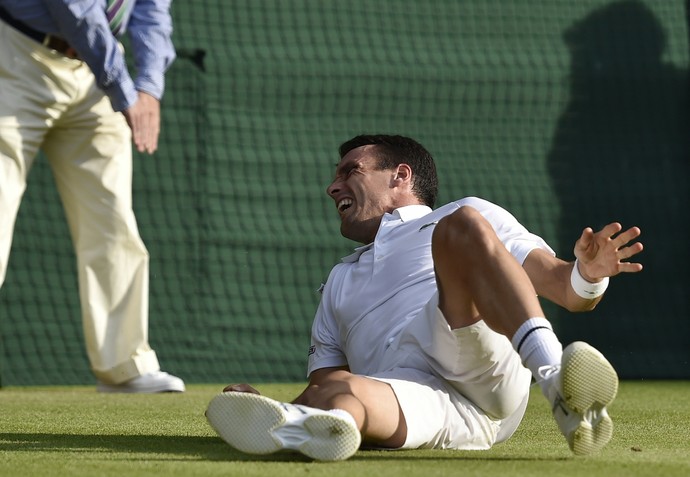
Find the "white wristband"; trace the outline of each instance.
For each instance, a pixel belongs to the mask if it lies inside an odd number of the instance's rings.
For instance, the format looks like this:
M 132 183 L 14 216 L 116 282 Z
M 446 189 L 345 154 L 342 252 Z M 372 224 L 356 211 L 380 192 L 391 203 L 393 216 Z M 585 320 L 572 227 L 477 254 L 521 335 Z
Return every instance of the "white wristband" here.
M 594 283 L 590 282 L 583 278 L 578 269 L 578 262 L 576 259 L 571 275 L 571 285 L 576 294 L 581 297 L 587 299 L 593 299 L 603 295 L 609 284 L 609 278 L 607 277 L 603 278 L 600 282 Z

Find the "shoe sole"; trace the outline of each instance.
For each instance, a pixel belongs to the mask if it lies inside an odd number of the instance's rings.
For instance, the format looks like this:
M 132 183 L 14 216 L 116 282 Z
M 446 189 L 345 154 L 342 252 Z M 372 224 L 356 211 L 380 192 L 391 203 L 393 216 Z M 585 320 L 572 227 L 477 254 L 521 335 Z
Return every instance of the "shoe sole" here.
M 138 394 L 174 393 L 180 393 L 185 392 L 185 384 L 176 384 L 172 383 L 135 387 L 129 387 L 125 385 L 112 385 L 104 383 L 98 383 L 96 388 L 97 392 L 102 393 Z
M 251 454 L 269 454 L 284 449 L 295 450 L 315 460 L 328 461 L 346 460 L 358 450 L 361 440 L 360 432 L 353 423 L 344 418 L 324 412 L 307 416 L 300 424 L 288 424 L 286 411 L 279 402 L 257 394 L 234 392 L 225 392 L 214 397 L 207 408 L 206 417 L 209 423 L 226 443 L 243 452 Z
M 613 367 L 599 351 L 584 342 L 574 342 L 563 351 L 561 373 L 563 397 L 568 406 L 576 412 L 584 416 L 578 427 L 567 437 L 571 450 L 577 455 L 587 455 L 597 452 L 609 442 L 613 434 L 613 424 L 605 408 L 612 403 L 616 396 L 618 389 L 618 376 Z

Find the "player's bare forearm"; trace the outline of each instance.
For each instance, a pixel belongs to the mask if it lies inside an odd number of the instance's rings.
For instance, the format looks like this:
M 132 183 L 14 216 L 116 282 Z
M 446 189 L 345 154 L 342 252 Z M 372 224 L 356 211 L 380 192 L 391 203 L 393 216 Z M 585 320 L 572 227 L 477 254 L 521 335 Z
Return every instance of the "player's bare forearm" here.
M 588 311 L 594 308 L 601 298 L 590 300 L 585 300 L 578 296 L 572 289 L 570 278 L 574 262 L 567 262 L 541 249 L 536 249 L 530 253 L 523 264 L 523 267 L 529 276 L 538 295 L 572 312 Z
M 572 312 L 591 311 L 602 300 L 603 294 L 589 298 L 584 298 L 574 290 L 572 276 L 580 276 L 583 284 L 596 288 L 598 284 L 621 273 L 636 273 L 642 270 L 642 264 L 628 261 L 643 250 L 643 245 L 635 240 L 641 235 L 639 227 L 632 227 L 624 231 L 619 223 L 613 222 L 595 233 L 590 227 L 584 229 L 574 248 L 577 262 L 568 262 L 554 256 L 543 250 L 537 249 L 530 253 L 523 264 L 538 294 Z M 577 265 L 577 274 L 574 274 L 574 269 Z M 604 284 L 601 290 L 605 290 Z

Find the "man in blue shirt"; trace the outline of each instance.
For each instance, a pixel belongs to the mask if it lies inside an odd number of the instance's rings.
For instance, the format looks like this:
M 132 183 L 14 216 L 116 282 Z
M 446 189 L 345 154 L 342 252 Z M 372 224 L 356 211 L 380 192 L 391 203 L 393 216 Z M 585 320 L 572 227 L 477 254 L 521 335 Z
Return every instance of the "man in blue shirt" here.
M 156 354 L 148 344 L 149 255 L 138 231 L 132 205 L 132 142 L 139 152 L 154 153 L 157 148 L 160 124 L 160 102 L 164 88 L 164 74 L 176 56 L 171 39 L 170 0 L 0 0 L 0 129 L 0 286 L 5 279 L 14 225 L 30 168 L 40 148 L 52 168 L 75 247 L 86 349 L 100 392 L 182 392 L 185 388 L 181 379 L 161 371 Z M 137 73 L 136 77 L 130 76 L 118 36 L 126 31 L 129 35 Z

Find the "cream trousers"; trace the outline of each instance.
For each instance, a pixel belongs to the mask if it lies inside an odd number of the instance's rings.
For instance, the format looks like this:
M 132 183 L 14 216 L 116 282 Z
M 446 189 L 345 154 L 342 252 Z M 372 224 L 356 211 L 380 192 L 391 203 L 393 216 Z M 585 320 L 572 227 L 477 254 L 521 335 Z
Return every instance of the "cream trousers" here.
M 43 152 L 51 167 L 66 216 L 76 255 L 83 328 L 87 353 L 95 376 L 106 383 L 118 384 L 145 373 L 159 370 L 158 359 L 148 343 L 149 256 L 138 230 L 132 207 L 132 164 L 131 133 L 122 114 L 114 112 L 108 98 L 95 86 L 95 78 L 85 63 L 67 58 L 46 48 L 0 20 L 0 170 L 0 287 L 5 279 L 16 217 L 27 183 L 27 176 L 39 149 Z

